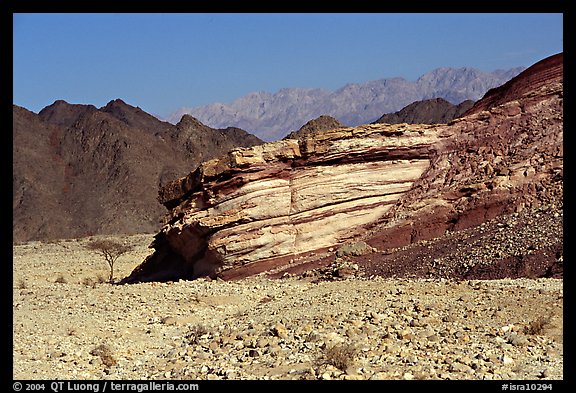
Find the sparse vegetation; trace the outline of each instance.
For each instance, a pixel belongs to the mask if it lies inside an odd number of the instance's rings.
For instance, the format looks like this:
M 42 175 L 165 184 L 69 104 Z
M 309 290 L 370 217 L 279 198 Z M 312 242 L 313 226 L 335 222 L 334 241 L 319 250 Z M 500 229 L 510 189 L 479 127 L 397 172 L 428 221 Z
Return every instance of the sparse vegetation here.
M 105 366 L 110 367 L 116 364 L 117 362 L 113 355 L 111 348 L 108 345 L 104 344 L 100 344 L 100 345 L 90 351 L 90 354 L 95 356 L 99 356 L 102 362 Z
M 347 343 L 340 343 L 342 344 L 337 344 L 331 347 L 327 347 L 325 351 L 322 356 L 318 359 L 318 364 L 329 364 L 345 372 L 352 364 L 357 353 L 357 351 L 354 345 Z
M 198 344 L 201 336 L 208 333 L 207 329 L 204 325 L 198 324 L 192 327 L 185 337 L 189 342 L 191 344 Z
M 551 321 L 551 317 L 549 316 L 541 316 L 536 319 L 537 320 L 532 321 L 526 326 L 524 328 L 524 332 L 525 334 L 534 335 L 541 335 L 548 325 L 550 325 Z
M 61 274 L 56 278 L 55 283 L 59 283 L 64 284 L 67 282 L 63 275 Z
M 119 257 L 128 252 L 133 250 L 133 246 L 120 243 L 110 240 L 94 240 L 87 244 L 86 248 L 99 254 L 102 255 L 108 264 L 110 271 L 108 282 L 113 283 L 114 277 L 114 265 Z
M 86 277 L 82 279 L 81 284 L 94 288 L 95 288 L 97 284 L 101 284 L 106 282 L 106 280 L 101 274 L 97 274 L 95 278 L 90 277 Z

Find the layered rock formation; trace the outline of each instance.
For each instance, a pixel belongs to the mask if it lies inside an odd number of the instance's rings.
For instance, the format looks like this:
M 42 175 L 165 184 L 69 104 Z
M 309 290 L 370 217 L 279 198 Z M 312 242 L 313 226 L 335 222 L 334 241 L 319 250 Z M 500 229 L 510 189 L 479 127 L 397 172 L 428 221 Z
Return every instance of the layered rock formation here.
M 152 245 L 156 249 L 124 282 L 191 278 L 208 275 L 231 279 L 266 271 L 277 271 L 305 265 L 311 266 L 334 246 L 351 239 L 372 238 L 378 233 L 378 249 L 392 248 L 473 226 L 499 215 L 546 203 L 561 203 L 562 195 L 563 160 L 562 53 L 536 64 L 514 79 L 512 86 L 524 86 L 517 95 L 507 95 L 503 101 L 445 125 L 391 125 L 375 124 L 349 128 L 342 128 L 248 148 L 231 150 L 226 156 L 205 162 L 192 173 L 159 189 L 159 201 L 169 209 L 165 224 Z M 531 88 L 530 82 L 547 79 Z

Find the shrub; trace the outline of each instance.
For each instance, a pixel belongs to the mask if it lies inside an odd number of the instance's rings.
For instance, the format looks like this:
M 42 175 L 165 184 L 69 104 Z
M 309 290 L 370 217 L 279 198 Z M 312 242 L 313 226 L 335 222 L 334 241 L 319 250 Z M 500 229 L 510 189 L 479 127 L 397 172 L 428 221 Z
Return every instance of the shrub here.
M 95 356 L 99 356 L 102 362 L 105 366 L 110 367 L 116 364 L 117 362 L 113 355 L 112 351 L 108 345 L 104 344 L 100 344 L 100 345 L 90 351 L 90 354 Z
M 549 316 L 541 316 L 536 319 L 537 320 L 531 321 L 526 327 L 525 325 L 524 330 L 525 334 L 534 335 L 541 335 L 546 327 L 551 323 L 551 317 Z
M 198 324 L 194 326 L 190 330 L 185 337 L 189 342 L 190 344 L 194 344 L 194 345 L 199 343 L 200 337 L 208 332 L 207 328 L 204 325 Z
M 62 284 L 66 283 L 66 280 L 62 274 L 61 274 L 56 278 L 55 283 L 62 283 Z
M 327 348 L 324 354 L 320 361 L 321 364 L 329 364 L 345 372 L 351 365 L 353 362 L 357 352 L 355 347 L 352 345 L 347 343 L 343 343 Z

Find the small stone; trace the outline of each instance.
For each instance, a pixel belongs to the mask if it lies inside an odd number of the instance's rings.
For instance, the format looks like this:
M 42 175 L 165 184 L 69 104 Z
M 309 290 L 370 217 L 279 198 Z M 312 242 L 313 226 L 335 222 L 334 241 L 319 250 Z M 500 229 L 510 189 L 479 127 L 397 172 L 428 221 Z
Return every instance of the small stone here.
M 431 342 L 437 342 L 441 339 L 440 338 L 437 334 L 434 334 L 427 336 L 426 339 Z
M 409 372 L 405 372 L 403 375 L 403 379 L 406 380 L 412 380 L 414 379 L 414 375 L 413 374 Z
M 262 337 L 261 337 L 256 340 L 256 347 L 259 348 L 263 348 L 270 345 L 270 340 L 266 338 Z
M 501 357 L 502 364 L 503 363 L 505 365 L 510 365 L 514 363 L 514 360 L 509 356 L 505 354 Z
M 169 316 L 161 319 L 161 323 L 169 326 L 173 326 L 177 324 L 177 322 L 176 318 Z
M 513 345 L 518 346 L 524 346 L 529 344 L 529 343 L 528 339 L 524 336 L 516 334 L 518 333 L 510 332 L 512 333 L 507 334 L 505 338 L 507 339 L 507 341 Z
M 276 336 L 282 339 L 284 339 L 288 338 L 288 332 L 286 327 L 281 323 L 276 323 L 272 328 L 272 333 Z
M 413 338 L 414 337 L 411 330 L 409 329 L 403 329 L 397 332 L 398 338 L 403 339 L 409 340 Z

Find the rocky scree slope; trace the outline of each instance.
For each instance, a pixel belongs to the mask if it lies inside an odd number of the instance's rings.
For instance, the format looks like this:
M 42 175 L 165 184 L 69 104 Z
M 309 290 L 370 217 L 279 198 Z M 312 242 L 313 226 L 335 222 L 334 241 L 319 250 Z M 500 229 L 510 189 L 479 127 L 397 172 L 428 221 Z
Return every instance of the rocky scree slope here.
M 129 105 L 117 99 L 99 109 L 91 105 L 69 104 L 60 100 L 45 108 L 37 114 L 17 106 L 13 106 L 13 242 L 20 242 L 43 239 L 69 238 L 99 234 L 120 234 L 151 233 L 157 230 L 164 210 L 156 203 L 152 190 L 187 173 L 201 162 L 219 155 L 237 146 L 252 146 L 263 141 L 237 128 L 218 130 L 206 126 L 187 115 L 176 125 L 162 122 L 138 108 Z
M 458 119 L 447 125 L 388 125 L 376 124 L 337 129 L 298 139 L 288 139 L 251 148 L 232 150 L 225 156 L 205 162 L 187 176 L 161 187 L 158 200 L 169 209 L 165 223 L 152 245 L 155 250 L 124 282 L 217 276 L 227 279 L 239 278 L 265 271 L 282 271 L 298 265 L 311 268 L 337 245 L 371 235 L 377 250 L 392 249 L 479 225 L 499 216 L 547 205 L 561 206 L 563 194 L 563 80 L 562 53 L 541 61 L 512 80 L 509 86 L 523 86 L 516 95 L 500 90 L 507 98 L 500 104 Z

